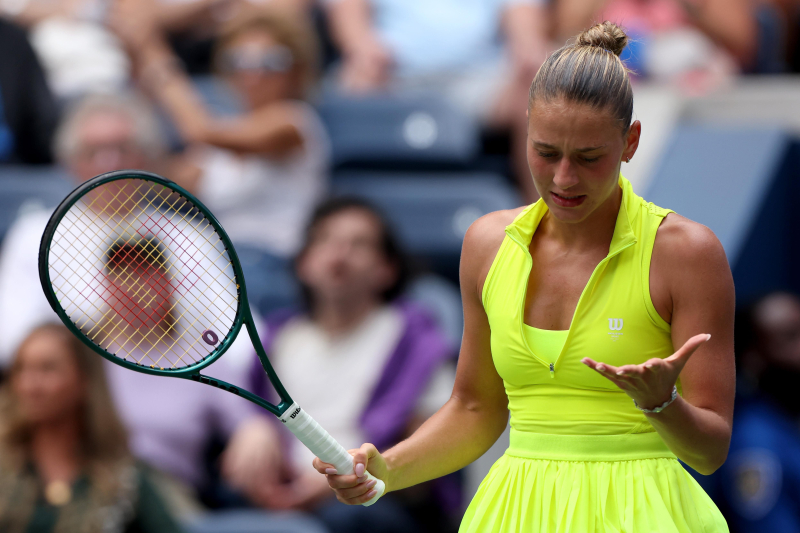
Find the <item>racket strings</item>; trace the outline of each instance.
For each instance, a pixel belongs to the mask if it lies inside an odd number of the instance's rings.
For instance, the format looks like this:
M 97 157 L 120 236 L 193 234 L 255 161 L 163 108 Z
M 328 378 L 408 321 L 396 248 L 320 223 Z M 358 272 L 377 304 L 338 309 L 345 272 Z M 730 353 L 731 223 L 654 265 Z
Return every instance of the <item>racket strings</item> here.
M 104 184 L 87 193 L 74 204 L 60 221 L 51 244 L 49 262 L 52 286 L 65 312 L 82 332 L 109 353 L 130 361 L 160 369 L 178 369 L 197 364 L 217 348 L 203 337 L 210 330 L 213 338 L 222 339 L 232 328 L 238 307 L 238 286 L 228 252 L 214 227 L 198 208 L 182 195 L 160 184 L 138 179 L 127 179 Z

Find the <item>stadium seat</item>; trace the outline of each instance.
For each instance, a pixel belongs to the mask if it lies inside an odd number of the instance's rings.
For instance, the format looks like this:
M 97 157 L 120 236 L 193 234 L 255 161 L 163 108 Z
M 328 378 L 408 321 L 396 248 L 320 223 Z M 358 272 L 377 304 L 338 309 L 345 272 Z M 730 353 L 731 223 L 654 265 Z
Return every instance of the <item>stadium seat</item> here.
M 733 270 L 737 299 L 740 303 L 768 291 L 778 289 L 800 290 L 800 278 L 796 275 L 800 245 L 800 233 L 796 221 L 800 148 L 790 135 L 778 128 L 760 128 L 713 125 L 683 125 L 676 129 L 673 141 L 665 153 L 661 164 L 644 196 L 647 200 L 708 226 L 721 241 Z
M 380 95 L 360 97 L 348 97 L 332 91 L 326 93 L 318 107 L 331 139 L 334 168 L 409 169 L 464 169 L 474 161 L 480 151 L 480 135 L 477 123 L 454 108 L 446 101 L 435 95 Z
M 372 202 L 385 213 L 396 229 L 405 247 L 413 257 L 425 259 L 431 268 L 456 281 L 461 245 L 466 230 L 473 221 L 491 211 L 512 208 L 522 204 L 516 193 L 505 178 L 493 174 L 473 173 L 456 173 L 410 174 L 363 172 L 352 172 L 340 176 L 334 184 L 334 194 L 361 197 Z
M 53 208 L 59 204 L 76 185 L 59 167 L 19 166 L 0 166 L 0 240 L 3 238 L 21 210 L 32 208 Z

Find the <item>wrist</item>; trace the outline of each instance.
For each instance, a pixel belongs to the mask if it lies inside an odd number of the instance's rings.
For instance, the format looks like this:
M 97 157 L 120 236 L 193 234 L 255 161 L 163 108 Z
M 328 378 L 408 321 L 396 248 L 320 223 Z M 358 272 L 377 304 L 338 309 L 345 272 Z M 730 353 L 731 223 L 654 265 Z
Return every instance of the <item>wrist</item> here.
M 664 402 L 650 404 L 648 401 L 641 404 L 634 399 L 633 400 L 635 407 L 646 414 L 657 414 L 661 412 L 674 402 L 678 397 L 677 387 L 673 386 L 669 396 Z

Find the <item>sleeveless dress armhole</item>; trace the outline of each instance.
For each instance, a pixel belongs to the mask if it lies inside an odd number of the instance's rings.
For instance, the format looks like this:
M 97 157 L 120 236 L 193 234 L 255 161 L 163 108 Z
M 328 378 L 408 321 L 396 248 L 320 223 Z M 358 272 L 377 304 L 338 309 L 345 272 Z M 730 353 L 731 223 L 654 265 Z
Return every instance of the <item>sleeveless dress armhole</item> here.
M 481 303 L 488 316 L 487 304 L 488 305 L 487 301 L 490 294 L 491 288 L 494 282 L 494 275 L 496 268 L 497 270 L 498 259 L 503 251 L 508 245 L 511 239 L 506 235 L 503 240 L 494 257 L 492 263 L 484 281 L 481 293 Z
M 651 213 L 657 217 L 654 219 L 644 218 L 643 239 L 641 251 L 642 257 L 642 293 L 646 309 L 650 318 L 656 326 L 667 332 L 671 332 L 671 325 L 664 320 L 657 311 L 653 303 L 650 290 L 650 271 L 653 249 L 657 231 L 663 221 L 669 213 L 673 213 L 674 211 L 658 207 L 651 203 L 645 206 Z M 658 223 L 648 224 L 648 220 L 654 220 Z

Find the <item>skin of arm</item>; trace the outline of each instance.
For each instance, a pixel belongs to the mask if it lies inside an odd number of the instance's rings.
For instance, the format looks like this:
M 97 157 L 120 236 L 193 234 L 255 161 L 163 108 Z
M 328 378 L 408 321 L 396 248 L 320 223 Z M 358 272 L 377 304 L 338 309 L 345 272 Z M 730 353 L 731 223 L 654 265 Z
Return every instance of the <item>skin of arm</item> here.
M 502 27 L 507 40 L 507 44 L 516 68 L 516 73 L 521 82 L 529 86 L 539 67 L 545 59 L 548 47 L 546 36 L 546 23 L 548 19 L 546 10 L 542 5 L 520 4 L 513 4 L 504 11 L 502 18 Z
M 153 39 L 143 47 L 137 57 L 141 72 L 146 73 L 156 68 L 159 76 L 150 78 L 141 77 L 144 84 L 171 116 L 186 143 L 203 143 L 242 153 L 259 153 L 274 157 L 280 157 L 302 145 L 303 139 L 296 126 L 300 119 L 296 104 L 289 102 L 277 102 L 239 117 L 220 119 L 213 117 L 206 109 L 185 74 L 175 66 L 176 60 L 164 43 L 157 39 Z
M 651 265 L 651 297 L 658 312 L 671 326 L 673 346 L 683 346 L 674 355 L 664 359 L 652 359 L 641 365 L 626 365 L 617 368 L 587 359 L 585 363 L 616 384 L 643 407 L 650 409 L 668 400 L 675 381 L 680 374 L 683 392 L 662 412 L 645 415 L 675 455 L 701 474 L 711 474 L 723 464 L 727 456 L 731 436 L 735 379 L 733 332 L 735 300 L 732 275 L 723 249 L 715 235 L 708 228 L 671 213 L 659 228 L 654 246 Z
M 391 53 L 380 40 L 372 25 L 372 16 L 369 0 L 340 0 L 331 4 L 327 10 L 330 29 L 332 38 L 344 57 L 344 64 L 341 75 L 343 85 L 350 90 L 363 92 L 379 88 L 388 81 L 392 60 Z
M 679 0 L 693 23 L 708 36 L 731 53 L 744 68 L 749 66 L 754 62 L 757 47 L 758 31 L 756 20 L 753 11 L 752 3 L 746 0 Z
M 505 234 L 503 230 L 519 210 L 508 212 L 496 212 L 481 218 L 472 225 L 465 236 L 461 257 L 460 276 L 465 321 L 464 332 L 453 393 L 447 403 L 410 437 L 381 455 L 372 444 L 366 444 L 357 450 L 351 450 L 356 468 L 356 475 L 330 475 L 330 466 L 315 458 L 314 466 L 319 472 L 328 474 L 328 484 L 335 489 L 338 500 L 350 504 L 359 504 L 370 499 L 370 487 L 363 476 L 365 464 L 372 475 L 386 482 L 386 491 L 394 491 L 445 475 L 464 467 L 485 453 L 505 429 L 508 417 L 507 400 L 502 380 L 497 373 L 491 356 L 489 324 L 480 298 L 483 282 Z
M 559 0 L 555 3 L 553 16 L 556 29 L 554 33 L 556 40 L 560 42 L 579 33 L 591 25 L 595 14 L 605 6 L 609 0 Z

